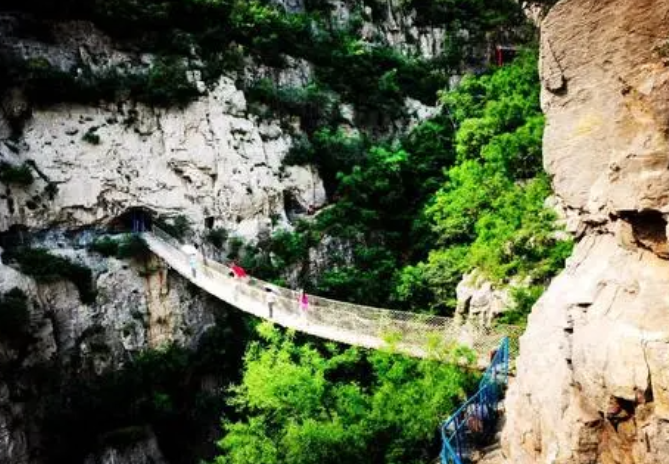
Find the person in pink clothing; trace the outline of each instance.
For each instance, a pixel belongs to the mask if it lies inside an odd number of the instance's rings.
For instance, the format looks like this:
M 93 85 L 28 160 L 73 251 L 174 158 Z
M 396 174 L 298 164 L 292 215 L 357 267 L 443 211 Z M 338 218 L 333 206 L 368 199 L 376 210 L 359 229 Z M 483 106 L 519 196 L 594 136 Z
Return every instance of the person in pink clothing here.
M 301 289 L 299 299 L 298 299 L 301 311 L 303 317 L 306 317 L 309 303 L 308 299 L 308 295 L 306 293 L 303 289 Z

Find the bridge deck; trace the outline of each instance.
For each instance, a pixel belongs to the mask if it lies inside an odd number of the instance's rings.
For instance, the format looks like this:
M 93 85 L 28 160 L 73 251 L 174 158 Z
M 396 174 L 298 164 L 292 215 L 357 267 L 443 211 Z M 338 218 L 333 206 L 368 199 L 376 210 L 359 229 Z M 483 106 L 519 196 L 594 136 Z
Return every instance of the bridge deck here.
M 269 319 L 268 293 L 266 287 L 272 288 L 275 296 L 271 320 L 276 324 L 325 339 L 352 345 L 375 349 L 387 348 L 391 345 L 397 351 L 416 357 L 425 357 L 445 346 L 461 344 L 470 347 L 482 356 L 486 356 L 497 347 L 501 338 L 517 327 L 500 327 L 493 329 L 468 323 L 464 325 L 451 318 L 377 308 L 346 303 L 309 295 L 309 302 L 306 312 L 300 308 L 298 292 L 255 279 L 239 279 L 230 276 L 230 268 L 215 261 L 197 258 L 196 275 L 193 276 L 189 255 L 183 251 L 180 243 L 155 227 L 153 231 L 141 234 L 150 250 L 165 261 L 171 268 L 200 288 L 219 299 L 243 311 L 261 318 Z

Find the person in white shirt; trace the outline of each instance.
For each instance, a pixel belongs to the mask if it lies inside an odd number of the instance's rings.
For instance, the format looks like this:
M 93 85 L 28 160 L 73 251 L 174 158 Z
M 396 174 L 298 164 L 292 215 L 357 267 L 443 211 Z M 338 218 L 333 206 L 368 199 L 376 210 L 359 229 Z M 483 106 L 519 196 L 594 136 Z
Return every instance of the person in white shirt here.
M 268 287 L 265 288 L 266 292 L 266 300 L 268 307 L 269 315 L 269 319 L 273 319 L 273 309 L 276 302 L 277 298 L 276 294 L 272 288 Z

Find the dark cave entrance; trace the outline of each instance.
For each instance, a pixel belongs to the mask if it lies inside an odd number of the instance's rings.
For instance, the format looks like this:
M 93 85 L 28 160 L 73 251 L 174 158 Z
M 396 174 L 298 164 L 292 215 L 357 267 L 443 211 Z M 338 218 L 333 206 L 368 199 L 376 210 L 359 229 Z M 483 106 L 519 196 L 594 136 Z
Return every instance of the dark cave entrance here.
M 642 247 L 649 250 L 661 258 L 665 259 L 669 259 L 669 242 L 667 238 L 667 222 L 661 212 L 653 210 L 639 211 L 633 211 L 621 212 L 620 217 L 632 226 L 633 236 L 637 243 Z
M 111 221 L 109 225 L 109 229 L 116 232 L 144 232 L 152 229 L 155 213 L 148 208 L 138 207 L 129 208 L 119 216 Z
M 283 192 L 283 202 L 284 210 L 288 219 L 292 222 L 297 218 L 305 214 L 307 211 L 303 205 L 299 202 L 296 196 L 293 192 L 287 190 Z

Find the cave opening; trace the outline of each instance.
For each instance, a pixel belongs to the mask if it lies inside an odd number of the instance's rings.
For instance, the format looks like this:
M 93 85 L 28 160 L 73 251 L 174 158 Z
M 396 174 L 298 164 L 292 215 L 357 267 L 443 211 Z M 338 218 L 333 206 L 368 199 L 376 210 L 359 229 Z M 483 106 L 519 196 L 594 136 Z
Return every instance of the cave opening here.
M 667 222 L 662 213 L 654 210 L 639 211 L 621 213 L 621 218 L 632 226 L 633 237 L 640 246 L 649 250 L 658 256 L 665 259 L 669 259 L 669 243 L 667 239 Z
M 109 230 L 120 233 L 125 232 L 142 232 L 150 230 L 152 229 L 155 213 L 148 208 L 140 207 L 130 207 L 109 223 Z
M 301 203 L 300 203 L 292 191 L 286 190 L 283 194 L 284 211 L 285 211 L 287 218 L 291 221 L 295 220 L 298 217 L 305 214 L 307 211 Z

